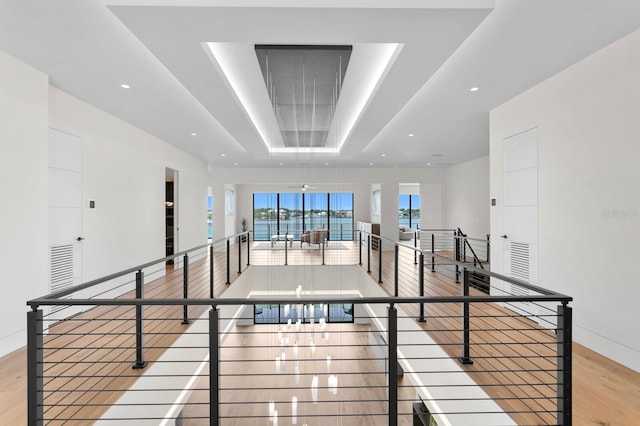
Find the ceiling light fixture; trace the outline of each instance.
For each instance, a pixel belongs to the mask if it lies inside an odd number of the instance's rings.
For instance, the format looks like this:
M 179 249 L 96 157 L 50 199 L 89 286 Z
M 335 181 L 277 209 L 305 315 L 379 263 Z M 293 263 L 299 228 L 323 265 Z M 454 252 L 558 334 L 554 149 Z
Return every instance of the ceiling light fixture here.
M 191 136 L 197 136 L 197 133 L 193 132 L 192 131 Z
M 121 84 L 121 88 L 128 89 L 130 88 L 130 85 L 126 84 L 122 83 L 124 84 Z
M 477 87 L 473 87 L 469 89 L 471 90 L 469 91 L 474 92 L 476 92 L 480 89 Z
M 362 57 L 370 58 L 361 63 L 367 67 L 366 78 L 361 79 L 357 85 L 357 89 L 348 105 L 341 106 L 337 105 L 336 113 L 340 116 L 340 120 L 333 122 L 329 134 L 335 136 L 334 146 L 328 147 L 304 148 L 276 146 L 270 131 L 271 126 L 276 124 L 275 117 L 272 112 L 265 114 L 256 100 L 254 88 L 247 85 L 242 77 L 244 64 L 237 60 L 238 56 L 238 43 L 208 42 L 207 46 L 211 52 L 214 64 L 224 75 L 257 130 L 270 153 L 298 153 L 331 154 L 340 152 L 345 141 L 349 137 L 359 118 L 383 79 L 404 46 L 396 43 L 379 43 L 363 44 L 354 46 L 354 50 L 362 51 Z
M 384 157 L 387 155 L 384 153 L 380 155 L 382 156 L 380 157 Z
M 224 153 L 220 154 L 222 157 L 225 157 L 226 155 L 227 154 Z
M 430 166 L 432 164 L 429 162 L 428 161 L 427 166 Z
M 371 166 L 372 166 L 375 164 L 372 162 L 368 164 Z
M 409 133 L 408 136 L 410 137 L 414 137 L 414 134 L 413 133 Z

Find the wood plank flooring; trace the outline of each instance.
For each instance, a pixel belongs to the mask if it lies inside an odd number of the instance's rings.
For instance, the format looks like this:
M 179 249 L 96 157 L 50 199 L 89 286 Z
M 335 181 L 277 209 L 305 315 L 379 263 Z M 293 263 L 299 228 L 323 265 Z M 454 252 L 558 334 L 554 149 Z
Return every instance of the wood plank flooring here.
M 573 409 L 575 425 L 634 425 L 640 417 L 640 374 L 618 364 L 574 343 Z M 26 349 L 22 348 L 0 359 L 0 425 L 26 424 Z M 477 371 L 499 370 L 513 366 L 528 369 L 531 365 L 524 359 L 511 360 L 498 357 L 505 353 L 504 348 L 497 354 L 489 344 L 496 335 L 485 331 L 472 333 L 472 355 L 477 357 L 473 366 L 468 367 L 470 372 Z M 459 356 L 459 334 L 452 330 L 460 329 L 456 319 L 447 318 L 450 307 L 430 305 L 427 312 L 428 321 L 423 327 L 450 352 L 451 356 Z M 108 389 L 126 389 L 136 376 L 130 365 L 131 353 L 108 350 L 122 344 L 115 336 L 111 342 L 100 341 L 93 350 L 90 360 L 98 360 L 107 355 L 124 361 L 116 365 L 126 377 L 101 385 Z M 499 380 L 499 375 L 473 374 L 475 381 L 501 386 L 487 387 L 489 393 L 496 398 L 514 398 L 539 392 L 535 386 L 527 388 L 509 387 Z M 182 270 L 168 273 L 166 277 L 146 286 L 146 297 L 180 297 Z M 207 262 L 201 261 L 190 264 L 191 297 L 207 297 L 209 292 Z M 459 284 L 441 274 L 432 274 L 426 270 L 426 295 L 460 294 Z M 413 266 L 413 254 L 401 253 L 400 295 L 417 295 L 416 289 L 412 288 L 418 268 Z M 176 320 L 167 320 L 166 324 L 153 322 L 157 329 L 145 331 L 169 332 L 175 334 L 153 335 L 154 347 L 168 346 L 184 328 Z M 358 264 L 357 244 L 345 242 L 352 250 L 326 250 L 325 264 Z M 90 315 L 95 317 L 98 312 L 104 319 L 104 326 L 119 330 L 123 323 L 121 319 L 132 315 L 131 308 L 103 309 L 103 311 L 92 310 Z M 320 250 L 290 250 L 287 254 L 287 264 L 322 264 L 322 259 Z M 216 252 L 214 259 L 215 267 L 215 295 L 220 295 L 226 287 L 226 260 L 223 252 Z M 284 251 L 255 250 L 251 254 L 251 264 L 284 264 Z M 96 415 L 106 408 L 102 405 L 111 403 L 115 393 L 103 393 L 112 396 L 106 400 L 95 389 L 75 401 L 95 404 L 86 415 Z M 78 335 L 73 347 L 92 347 L 92 341 L 79 341 L 82 329 L 77 327 L 88 312 L 78 316 L 74 322 L 63 322 L 51 330 L 53 334 L 72 328 Z M 393 252 L 383 252 L 383 286 L 390 295 L 393 291 Z M 472 314 L 488 316 L 505 315 L 503 308 L 488 304 L 473 307 Z M 182 311 L 156 310 L 148 306 L 144 315 L 171 318 L 180 317 Z M 543 413 L 532 419 L 514 417 L 522 424 L 549 424 L 551 417 Z M 507 411 L 519 411 L 522 407 L 517 399 L 505 399 L 501 401 Z M 237 278 L 237 250 L 231 248 L 231 282 Z M 93 363 L 88 372 L 98 376 L 108 364 Z M 377 252 L 372 252 L 372 275 L 377 282 Z M 62 404 L 50 413 L 66 417 L 70 412 Z M 62 369 L 63 380 L 73 380 L 73 369 L 57 367 Z M 544 391 L 536 402 L 541 412 L 549 408 L 545 402 Z M 155 360 L 162 350 L 145 352 L 145 358 L 150 361 Z M 544 355 L 549 348 L 542 345 L 526 349 Z M 191 307 L 191 317 L 199 316 L 206 308 Z M 539 380 L 543 383 L 548 382 L 548 371 L 541 371 Z M 412 316 L 417 316 L 417 306 L 403 308 Z M 84 377 L 83 386 L 95 385 L 91 379 Z M 242 253 L 241 268 L 245 268 L 246 252 Z M 483 318 L 483 325 L 479 329 L 488 329 L 488 320 Z M 74 354 L 60 351 L 60 355 L 73 358 Z M 503 333 L 501 339 L 517 338 Z M 536 326 L 525 322 L 520 328 Z M 366 270 L 366 253 L 362 255 Z M 49 339 L 64 339 L 61 335 Z M 73 416 L 85 415 L 74 411 Z M 98 323 L 88 323 L 91 328 Z M 552 342 L 555 336 L 548 335 Z M 537 334 L 545 332 L 531 331 Z

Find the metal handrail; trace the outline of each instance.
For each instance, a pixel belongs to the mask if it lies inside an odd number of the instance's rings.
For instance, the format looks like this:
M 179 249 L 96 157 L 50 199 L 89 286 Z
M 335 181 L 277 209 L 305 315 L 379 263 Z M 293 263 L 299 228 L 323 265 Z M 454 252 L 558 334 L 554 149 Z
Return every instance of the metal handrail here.
M 458 238 L 467 240 L 471 241 L 475 241 L 479 242 L 486 243 L 487 240 L 478 238 L 470 237 L 468 237 L 463 234 L 461 235 L 455 235 L 452 237 L 458 239 Z
M 569 296 L 536 286 L 516 278 L 510 277 L 491 271 L 485 270 L 457 260 L 448 258 L 427 250 L 420 249 L 419 247 L 414 247 L 404 243 L 396 243 L 397 245 L 423 254 L 428 253 L 430 256 L 438 258 L 447 262 L 452 265 L 457 265 L 467 269 L 468 271 L 472 271 L 484 274 L 503 281 L 523 287 L 536 292 L 551 296 L 552 295 L 571 301 L 573 298 Z
M 246 231 L 222 238 L 207 244 L 202 245 L 152 261 L 133 267 L 105 276 L 62 290 L 45 295 L 43 298 L 50 299 L 57 299 L 94 286 L 145 269 L 156 264 L 165 262 L 195 251 L 210 247 L 222 242 L 244 235 L 248 235 L 251 231 Z
M 26 303 L 34 309 L 40 306 L 59 305 L 81 306 L 90 305 L 123 306 L 137 306 L 141 305 L 155 306 L 192 305 L 207 306 L 273 304 L 275 302 L 282 304 L 311 304 L 324 302 L 339 303 L 378 304 L 414 304 L 421 303 L 502 302 L 521 302 L 528 301 L 542 302 L 557 301 L 566 304 L 574 299 L 571 297 L 556 293 L 551 293 L 545 295 L 467 296 L 440 296 L 404 297 L 396 296 L 374 297 L 309 297 L 303 298 L 291 297 L 263 298 L 253 297 L 249 299 L 245 298 L 194 298 L 140 299 L 66 299 L 62 300 L 42 298 L 32 299 Z

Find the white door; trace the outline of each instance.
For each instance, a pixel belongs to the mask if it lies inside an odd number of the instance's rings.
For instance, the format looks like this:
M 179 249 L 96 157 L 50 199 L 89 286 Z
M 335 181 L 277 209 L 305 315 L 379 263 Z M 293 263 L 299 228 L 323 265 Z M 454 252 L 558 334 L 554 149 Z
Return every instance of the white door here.
M 538 247 L 538 162 L 537 147 L 538 138 L 536 128 L 508 137 L 503 141 L 504 223 L 504 271 L 505 275 L 523 280 L 537 285 L 538 277 L 537 251 Z M 522 302 L 508 305 L 514 310 L 524 315 L 538 315 L 538 310 L 535 304 Z M 505 290 L 507 294 L 518 295 L 537 294 L 519 286 L 507 284 Z
M 49 232 L 50 292 L 60 291 L 81 283 L 82 235 L 82 219 L 81 208 L 82 192 L 81 139 L 77 137 L 49 128 L 48 157 L 48 210 Z M 58 307 L 53 307 L 51 312 L 56 312 L 55 318 L 66 318 L 80 311 L 80 308 Z M 79 298 L 81 294 L 76 294 L 72 297 Z

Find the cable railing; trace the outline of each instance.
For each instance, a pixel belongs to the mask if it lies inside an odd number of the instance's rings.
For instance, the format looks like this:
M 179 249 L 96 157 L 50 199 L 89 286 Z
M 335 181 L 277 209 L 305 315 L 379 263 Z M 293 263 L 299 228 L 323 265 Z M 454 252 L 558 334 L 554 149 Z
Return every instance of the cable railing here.
M 177 266 L 163 278 L 145 283 L 143 271 L 155 271 L 164 258 L 60 292 L 29 301 L 28 328 L 29 424 L 93 423 L 124 424 L 219 424 L 223 425 L 280 424 L 320 424 L 340 418 L 366 419 L 367 424 L 411 424 L 431 416 L 436 424 L 570 424 L 571 298 L 449 258 L 445 253 L 426 252 L 408 244 L 394 244 L 393 260 L 383 256 L 383 250 L 373 250 L 370 238 L 380 238 L 379 249 L 386 243 L 378 236 L 359 234 L 356 252 L 365 262 L 346 262 L 345 268 L 368 269 L 377 285 L 366 291 L 312 292 L 305 281 L 300 291 L 292 280 L 278 281 L 281 272 L 269 272 L 273 266 L 299 267 L 295 261 L 252 266 L 251 260 L 259 256 L 243 233 L 174 255 Z M 469 284 L 469 275 L 479 269 L 505 285 L 492 287 L 492 295 L 476 292 Z M 438 264 L 461 268 L 461 284 L 432 279 L 430 257 Z M 278 323 L 264 322 L 264 306 L 278 306 Z M 246 280 L 266 286 L 255 295 L 246 295 Z M 73 316 L 47 313 L 55 305 L 76 311 Z M 331 322 L 332 308 L 340 315 L 351 315 L 349 322 Z M 506 284 L 526 289 L 530 293 L 513 292 Z M 326 263 L 315 262 L 312 267 L 327 271 Z
M 352 220 L 344 222 L 336 223 L 333 220 L 325 221 L 318 219 L 319 220 L 309 221 L 303 226 L 301 222 L 286 224 L 279 224 L 275 221 L 272 223 L 254 223 L 253 237 L 255 241 L 269 241 L 273 235 L 291 235 L 295 241 L 299 241 L 301 235 L 306 231 L 310 231 L 314 229 L 327 229 L 329 240 L 338 241 L 353 241 L 355 234 L 355 228 Z

